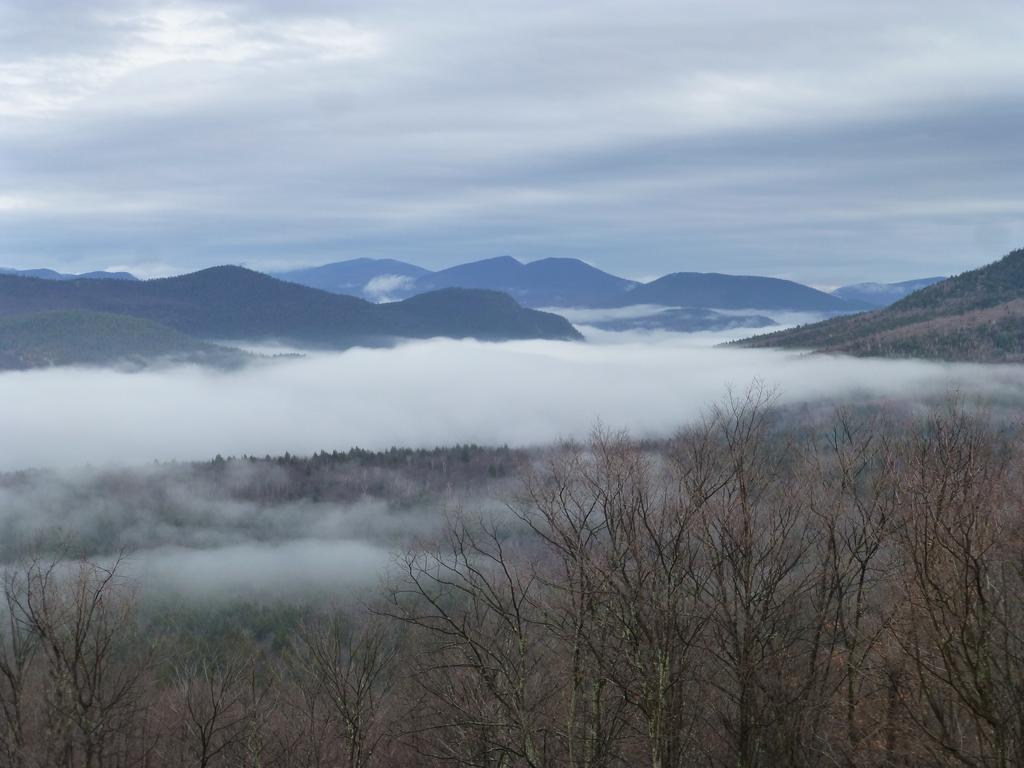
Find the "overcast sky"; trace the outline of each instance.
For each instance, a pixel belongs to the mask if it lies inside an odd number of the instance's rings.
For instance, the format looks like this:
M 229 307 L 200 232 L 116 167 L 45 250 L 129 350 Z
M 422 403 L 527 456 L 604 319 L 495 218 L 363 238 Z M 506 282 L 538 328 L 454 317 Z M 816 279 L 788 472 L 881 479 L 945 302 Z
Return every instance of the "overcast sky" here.
M 640 278 L 683 269 L 769 274 L 819 285 L 953 273 L 993 260 L 1024 242 L 1024 2 L 755 0 L 664 1 L 272 0 L 245 3 L 0 0 L 0 265 L 66 269 L 125 268 L 147 277 L 229 262 L 270 270 L 364 256 L 401 258 L 429 267 L 506 254 L 525 259 L 574 255 L 615 273 Z

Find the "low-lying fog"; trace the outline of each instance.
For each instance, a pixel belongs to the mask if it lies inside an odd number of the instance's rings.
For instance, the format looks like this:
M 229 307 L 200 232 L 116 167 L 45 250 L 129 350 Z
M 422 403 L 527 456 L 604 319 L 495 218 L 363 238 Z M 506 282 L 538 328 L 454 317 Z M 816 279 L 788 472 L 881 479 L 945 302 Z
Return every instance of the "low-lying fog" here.
M 745 388 L 755 379 L 778 389 L 783 402 L 850 395 L 921 396 L 956 388 L 989 396 L 1020 393 L 1024 382 L 1024 367 L 963 365 L 829 357 L 777 351 L 711 348 L 722 334 L 627 334 L 603 332 L 584 327 L 587 343 L 537 341 L 494 343 L 437 339 L 405 343 L 391 349 L 359 349 L 272 361 L 231 373 L 188 366 L 129 373 L 103 369 L 51 369 L 0 374 L 0 429 L 7 439 L 0 443 L 0 469 L 197 459 L 221 455 L 307 454 L 322 449 L 417 447 L 462 443 L 529 445 L 587 433 L 598 418 L 611 427 L 629 428 L 635 435 L 665 435 L 697 416 L 729 387 Z
M 370 588 L 383 573 L 394 551 L 436 533 L 446 512 L 468 503 L 474 511 L 500 509 L 514 483 L 516 452 L 479 450 L 456 461 L 461 478 L 451 476 L 453 461 L 420 456 L 384 467 L 342 460 L 323 466 L 275 462 L 153 465 L 152 460 L 207 461 L 215 456 L 304 454 L 352 448 L 429 447 L 462 443 L 527 446 L 588 433 L 597 420 L 640 436 L 665 436 L 698 417 L 730 387 L 743 390 L 756 379 L 777 390 L 782 403 L 863 396 L 924 399 L 958 388 L 965 393 L 1018 400 L 1024 390 L 1024 367 L 959 365 L 828 357 L 774 351 L 713 348 L 715 343 L 744 333 L 611 333 L 581 325 L 589 341 L 488 343 L 446 340 L 411 342 L 389 349 L 361 349 L 272 360 L 230 373 L 189 366 L 133 372 L 64 368 L 0 374 L 0 470 L 47 466 L 56 469 L 6 477 L 0 485 L 0 565 L 64 540 L 92 557 L 113 558 L 120 549 L 130 553 L 128 571 L 145 591 L 200 599 L 298 598 L 319 592 Z
M 462 448 L 415 453 L 323 456 L 315 460 L 225 461 L 147 465 L 128 468 L 45 470 L 0 474 L 0 568 L 36 554 L 46 557 L 63 549 L 107 563 L 126 552 L 122 573 L 131 577 L 144 593 L 203 600 L 272 599 L 303 600 L 340 592 L 349 595 L 376 585 L 396 551 L 433 541 L 448 515 L 464 510 L 473 513 L 501 513 L 517 486 L 516 476 L 525 454 L 507 449 Z

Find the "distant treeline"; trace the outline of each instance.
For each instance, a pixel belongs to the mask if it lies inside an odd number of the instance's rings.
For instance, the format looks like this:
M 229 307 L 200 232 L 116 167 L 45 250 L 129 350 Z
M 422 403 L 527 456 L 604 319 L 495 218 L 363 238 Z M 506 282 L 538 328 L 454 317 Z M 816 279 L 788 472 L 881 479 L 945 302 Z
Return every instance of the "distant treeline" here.
M 459 472 L 487 478 L 492 464 L 516 470 L 517 484 L 506 511 L 466 509 L 448 518 L 439 536 L 399 555 L 388 581 L 362 609 L 339 587 L 337 602 L 153 616 L 140 606 L 117 558 L 30 557 L 6 569 L 0 669 L 0 766 L 275 766 L 475 766 L 480 768 L 754 766 L 1015 766 L 1024 764 L 1024 450 L 1020 435 L 955 401 L 916 418 L 884 411 L 836 411 L 829 420 L 792 419 L 758 390 L 715 408 L 702 423 L 658 444 L 598 430 L 590 441 L 530 456 L 478 448 L 286 457 L 254 464 L 282 468 L 298 488 L 325 466 L 359 465 L 359 472 L 403 464 L 417 472 Z M 188 470 L 222 474 L 239 461 L 218 460 Z

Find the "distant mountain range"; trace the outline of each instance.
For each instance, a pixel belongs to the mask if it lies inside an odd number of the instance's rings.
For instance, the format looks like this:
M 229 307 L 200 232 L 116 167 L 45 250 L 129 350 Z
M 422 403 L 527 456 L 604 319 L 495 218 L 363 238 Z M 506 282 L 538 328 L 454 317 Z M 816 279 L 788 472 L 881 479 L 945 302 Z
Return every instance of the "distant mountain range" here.
M 637 286 L 636 282 L 611 275 L 577 259 L 565 258 L 548 258 L 524 264 L 511 257 L 506 256 L 459 265 L 417 278 L 415 287 L 417 291 L 454 287 L 493 289 L 508 293 L 525 305 L 557 307 L 590 306 L 615 303 Z
M 570 308 L 617 307 L 651 304 L 662 306 L 713 309 L 753 309 L 847 313 L 885 306 L 945 278 L 933 277 L 894 283 L 863 282 L 840 287 L 829 294 L 791 281 L 766 277 L 688 272 L 673 273 L 646 283 L 621 278 L 598 269 L 576 258 L 550 258 L 524 263 L 506 255 L 462 264 L 435 272 L 400 260 L 359 258 L 316 267 L 273 273 L 272 277 L 337 294 L 355 296 L 374 302 L 389 302 L 444 288 L 469 288 L 501 291 L 528 307 Z M 137 281 L 132 273 L 101 271 L 71 274 L 45 269 L 17 270 L 0 267 L 0 273 L 60 281 L 91 279 Z
M 192 342 L 224 340 L 272 340 L 304 346 L 342 348 L 357 345 L 384 345 L 401 338 L 451 337 L 490 340 L 527 339 L 580 339 L 580 335 L 567 320 L 557 315 L 524 308 L 507 295 L 488 290 L 446 289 L 387 304 L 375 304 L 358 298 L 334 294 L 282 281 L 244 268 L 224 266 L 172 278 L 141 281 L 80 279 L 63 281 L 0 274 L 0 317 L 13 318 L 7 327 L 7 366 L 22 367 L 35 339 L 46 340 L 44 345 L 63 345 L 61 334 L 73 330 L 72 314 L 51 315 L 20 324 L 13 317 L 43 313 L 84 312 L 92 334 L 101 348 L 94 358 L 120 359 L 126 353 L 135 354 L 128 341 L 142 337 L 160 353 L 189 350 L 186 341 L 170 332 L 183 335 Z M 109 315 L 140 319 L 156 325 L 116 324 Z M 54 355 L 54 359 L 70 359 L 63 353 Z
M 398 299 L 445 288 L 467 288 L 496 290 L 508 294 L 524 305 L 534 307 L 592 306 L 599 302 L 610 302 L 639 284 L 608 274 L 577 259 L 549 258 L 524 264 L 507 255 L 458 265 L 435 272 L 403 262 L 387 259 L 355 259 L 303 270 L 275 273 L 278 278 L 329 291 L 359 296 L 373 301 Z
M 882 309 L 755 337 L 737 343 L 742 346 L 791 348 L 853 355 L 983 362 L 1024 362 L 1024 248 L 1012 252 L 997 262 L 925 287 Z
M 527 263 L 505 256 L 465 263 L 435 272 L 400 260 L 360 258 L 303 269 L 274 273 L 272 277 L 337 294 L 359 297 L 375 303 L 390 302 L 444 288 L 467 288 L 505 292 L 522 305 L 535 308 L 582 308 L 621 307 L 645 304 L 696 309 L 752 309 L 845 314 L 885 306 L 943 278 L 936 277 L 895 283 L 859 283 L 840 287 L 829 294 L 792 281 L 767 277 L 688 272 L 673 273 L 646 283 L 621 278 L 598 269 L 576 258 L 549 258 Z M 85 278 L 136 281 L 131 273 L 98 271 L 76 275 L 45 269 L 20 270 L 0 269 L 0 274 L 14 274 L 63 281 Z M 678 330 L 678 317 L 671 327 Z
M 408 296 L 407 287 L 415 284 L 417 278 L 431 274 L 429 270 L 393 259 L 380 259 L 359 258 L 315 267 L 271 274 L 279 279 L 335 293 L 356 296 L 372 301 Z
M 931 277 L 894 283 L 862 282 L 841 287 L 832 291 L 832 295 L 837 296 L 842 299 L 876 307 L 883 307 L 891 304 L 914 292 L 946 279 L 943 277 Z
M 101 271 L 95 271 L 79 274 L 62 273 L 49 269 L 26 269 L 22 270 L 6 268 L 0 268 L 0 274 L 17 275 L 42 279 L 63 281 L 81 279 L 99 279 L 136 281 L 136 277 L 130 273 L 121 271 L 117 272 Z
M 58 364 L 98 364 L 115 361 L 139 364 L 145 359 L 177 359 L 224 365 L 237 364 L 243 352 L 211 343 L 224 340 L 275 341 L 302 347 L 342 348 L 357 345 L 384 345 L 401 338 L 466 337 L 489 340 L 582 338 L 566 319 L 536 307 L 565 307 L 596 315 L 586 324 L 613 331 L 693 331 L 772 326 L 776 321 L 765 312 L 790 311 L 842 315 L 863 311 L 938 278 L 887 285 L 869 283 L 846 286 L 830 294 L 792 281 L 769 277 L 680 272 L 643 283 L 608 274 L 578 259 L 550 258 L 524 264 L 508 256 L 481 260 L 434 272 L 393 259 L 358 259 L 270 276 L 239 267 L 217 267 L 171 278 L 140 280 L 125 272 L 93 272 L 73 276 L 50 270 L 0 270 L 0 367 L 13 368 Z
M 363 259 L 340 262 L 310 269 L 276 273 L 275 277 L 332 292 L 359 296 L 374 301 L 399 299 L 432 290 L 453 287 L 489 289 L 507 293 L 525 306 L 560 308 L 620 307 L 645 304 L 706 309 L 752 309 L 839 313 L 862 311 L 878 304 L 830 294 L 790 281 L 776 278 L 688 272 L 674 273 L 646 283 L 621 278 L 598 269 L 578 259 L 549 258 L 524 264 L 508 255 L 464 264 L 433 272 L 400 261 Z

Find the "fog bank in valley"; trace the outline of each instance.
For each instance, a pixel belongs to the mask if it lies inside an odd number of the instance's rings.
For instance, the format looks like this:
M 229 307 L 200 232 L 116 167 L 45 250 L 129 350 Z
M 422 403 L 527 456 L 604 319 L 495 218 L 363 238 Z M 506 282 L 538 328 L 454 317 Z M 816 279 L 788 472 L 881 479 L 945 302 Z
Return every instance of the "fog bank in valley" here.
M 396 551 L 430 545 L 448 517 L 464 509 L 474 514 L 501 513 L 513 488 L 522 453 L 480 448 L 387 454 L 328 455 L 313 459 L 235 460 L 98 469 L 54 469 L 0 474 L 0 571 L 35 554 L 44 558 L 61 551 L 111 564 L 121 553 L 127 556 L 120 569 L 147 595 L 159 594 L 207 601 L 239 598 L 305 600 L 342 591 L 348 595 L 375 588 Z
M 1024 368 L 824 357 L 789 352 L 710 348 L 707 337 L 668 334 L 640 336 L 590 333 L 591 343 L 533 341 L 501 343 L 443 340 L 406 343 L 392 349 L 355 349 L 340 353 L 316 353 L 227 373 L 188 367 L 128 373 L 102 369 L 49 369 L 0 375 L 0 429 L 7 439 L 0 443 L 0 469 L 210 458 L 214 455 L 307 453 L 358 446 L 375 450 L 395 445 L 418 447 L 460 443 L 529 445 L 587 433 L 598 419 L 613 428 L 627 428 L 637 435 L 665 435 L 698 416 L 729 387 L 744 388 L 756 379 L 779 390 L 783 402 L 858 394 L 919 397 L 958 388 L 990 397 L 1021 392 Z

